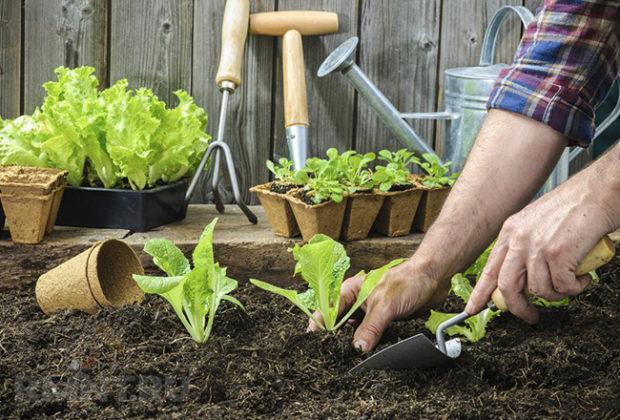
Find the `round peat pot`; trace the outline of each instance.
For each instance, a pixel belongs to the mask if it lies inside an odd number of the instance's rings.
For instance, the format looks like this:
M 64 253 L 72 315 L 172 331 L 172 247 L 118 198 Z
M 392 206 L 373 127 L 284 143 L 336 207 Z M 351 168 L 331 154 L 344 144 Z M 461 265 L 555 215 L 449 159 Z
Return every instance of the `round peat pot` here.
M 131 247 L 121 241 L 115 239 L 97 243 L 87 250 L 46 273 L 38 279 L 35 290 L 37 302 L 45 314 L 49 315 L 60 310 L 75 309 L 92 314 L 105 307 L 120 307 L 128 304 L 141 302 L 145 296 L 133 279 L 133 274 L 145 274 L 138 257 Z
M 273 192 L 271 190 L 272 182 L 251 187 L 250 191 L 257 194 L 260 202 L 265 211 L 273 232 L 275 235 L 290 238 L 297 237 L 300 233 L 293 212 L 285 194 Z

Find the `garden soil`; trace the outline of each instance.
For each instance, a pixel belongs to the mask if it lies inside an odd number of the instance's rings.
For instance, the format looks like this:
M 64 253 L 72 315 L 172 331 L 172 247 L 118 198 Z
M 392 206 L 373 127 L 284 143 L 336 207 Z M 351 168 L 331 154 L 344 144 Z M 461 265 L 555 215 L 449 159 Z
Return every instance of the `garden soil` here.
M 305 333 L 306 319 L 284 299 L 243 284 L 235 295 L 246 304 L 247 314 L 227 302 L 222 304 L 211 340 L 201 347 L 191 341 L 167 303 L 160 297 L 149 295 L 142 305 L 104 310 L 94 317 L 71 310 L 46 318 L 36 304 L 32 282 L 17 289 L 0 289 L 0 417 L 118 418 L 123 417 L 206 418 L 427 418 L 619 418 L 620 409 L 620 351 L 617 340 L 620 329 L 620 264 L 618 260 L 601 270 L 603 281 L 574 300 L 568 308 L 544 310 L 539 325 L 531 327 L 506 314 L 491 323 L 487 337 L 477 344 L 464 343 L 464 353 L 453 366 L 427 371 L 390 372 L 377 370 L 357 377 L 347 371 L 364 358 L 349 346 L 353 330 L 349 326 L 336 333 Z M 380 348 L 424 330 L 422 320 L 397 322 L 388 329 Z M 451 299 L 446 305 L 453 311 L 459 306 Z

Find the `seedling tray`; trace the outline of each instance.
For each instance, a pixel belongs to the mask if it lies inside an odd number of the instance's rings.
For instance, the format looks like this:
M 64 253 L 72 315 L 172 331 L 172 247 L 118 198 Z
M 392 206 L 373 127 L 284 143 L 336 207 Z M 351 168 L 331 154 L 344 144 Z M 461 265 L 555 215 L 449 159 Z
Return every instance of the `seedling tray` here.
M 64 194 L 58 216 L 57 225 L 93 228 L 103 228 L 124 229 L 141 232 L 146 231 L 171 222 L 185 219 L 187 208 L 185 197 L 188 185 L 183 180 L 173 184 L 142 191 L 81 187 L 67 187 Z

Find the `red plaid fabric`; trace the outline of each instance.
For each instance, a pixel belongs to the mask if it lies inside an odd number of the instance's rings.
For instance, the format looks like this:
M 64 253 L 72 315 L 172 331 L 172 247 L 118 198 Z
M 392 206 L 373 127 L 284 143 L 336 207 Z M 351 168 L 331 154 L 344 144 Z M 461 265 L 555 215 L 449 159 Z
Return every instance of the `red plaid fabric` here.
M 604 99 L 618 74 L 620 66 L 620 0 L 546 0 L 535 19 L 528 27 L 519 47 L 513 64 L 501 72 L 488 103 L 488 107 L 519 113 L 544 123 L 568 137 L 573 145 L 588 146 L 594 135 L 594 110 Z

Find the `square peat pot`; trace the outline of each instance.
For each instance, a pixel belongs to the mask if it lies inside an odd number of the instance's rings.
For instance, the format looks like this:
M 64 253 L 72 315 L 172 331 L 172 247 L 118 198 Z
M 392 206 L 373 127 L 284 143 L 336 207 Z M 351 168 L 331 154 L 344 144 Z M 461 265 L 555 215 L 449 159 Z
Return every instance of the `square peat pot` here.
M 188 187 L 186 182 L 180 181 L 176 183 L 141 191 L 84 187 L 67 187 L 63 196 L 56 225 L 95 228 L 101 228 L 124 229 L 141 232 L 149 230 L 168 223 L 184 219 L 187 211 L 187 206 L 185 202 L 185 195 Z

